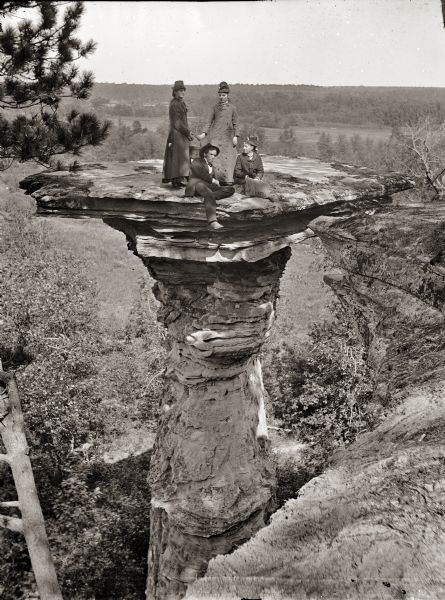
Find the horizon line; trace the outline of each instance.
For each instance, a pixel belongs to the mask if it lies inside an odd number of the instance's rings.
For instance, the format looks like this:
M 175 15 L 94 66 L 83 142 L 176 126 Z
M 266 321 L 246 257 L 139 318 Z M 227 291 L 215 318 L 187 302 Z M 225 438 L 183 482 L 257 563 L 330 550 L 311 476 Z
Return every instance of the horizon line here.
M 445 89 L 445 85 L 401 85 L 397 84 L 393 85 L 381 84 L 340 84 L 330 85 L 303 83 L 296 84 L 294 83 L 248 83 L 239 82 L 235 83 L 230 83 L 230 86 L 237 86 L 241 85 L 248 86 L 278 86 L 301 87 L 340 88 L 355 88 L 359 87 L 366 88 L 372 88 L 423 89 Z M 108 81 L 96 81 L 93 84 L 126 85 L 155 86 L 158 87 L 172 87 L 172 83 L 136 83 Z M 185 83 L 186 87 L 211 86 L 216 88 L 219 86 L 219 82 L 215 83 L 206 83 L 202 84 L 190 83 Z

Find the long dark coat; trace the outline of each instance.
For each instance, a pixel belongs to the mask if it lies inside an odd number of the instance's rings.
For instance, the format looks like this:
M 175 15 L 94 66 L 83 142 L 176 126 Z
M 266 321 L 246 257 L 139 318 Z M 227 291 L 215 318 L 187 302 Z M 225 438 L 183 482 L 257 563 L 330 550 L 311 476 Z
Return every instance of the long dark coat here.
M 170 181 L 174 178 L 188 177 L 190 172 L 190 157 L 189 144 L 193 137 L 190 132 L 187 117 L 187 108 L 185 102 L 181 99 L 177 98 L 173 98 L 170 103 L 169 112 L 170 128 L 165 150 L 163 172 L 163 182 L 166 183 Z

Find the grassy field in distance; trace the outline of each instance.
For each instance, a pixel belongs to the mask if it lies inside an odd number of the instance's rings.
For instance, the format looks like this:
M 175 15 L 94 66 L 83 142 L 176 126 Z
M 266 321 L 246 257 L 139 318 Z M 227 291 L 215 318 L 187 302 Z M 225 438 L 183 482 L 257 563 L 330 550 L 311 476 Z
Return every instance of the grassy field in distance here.
M 303 143 L 316 143 L 321 133 L 325 132 L 330 134 L 334 141 L 340 133 L 349 138 L 356 134 L 360 135 L 364 139 L 368 138 L 375 142 L 381 140 L 387 140 L 391 133 L 391 128 L 363 127 L 334 123 L 325 123 L 312 126 L 296 126 L 292 127 L 296 140 Z M 113 116 L 107 118 L 111 119 L 116 126 L 120 123 L 132 127 L 134 121 L 140 121 L 142 128 L 146 128 L 150 131 L 156 131 L 160 125 L 168 126 L 168 115 L 164 117 Z M 274 142 L 278 141 L 281 134 L 284 130 L 280 128 L 274 128 L 264 127 L 265 134 L 268 141 Z M 196 116 L 189 116 L 188 119 L 193 132 L 193 124 L 201 118 Z M 240 119 L 240 125 L 242 126 L 242 119 Z
M 117 126 L 119 122 L 131 128 L 134 122 L 135 121 L 139 121 L 142 127 L 154 132 L 161 125 L 168 126 L 168 114 L 164 117 L 156 117 L 122 116 L 111 116 L 106 118 L 110 120 Z M 199 119 L 199 117 L 189 116 L 188 119 L 189 123 L 193 126 L 193 123 Z
M 297 141 L 304 143 L 316 143 L 321 133 L 325 132 L 331 135 L 334 140 L 341 134 L 347 137 L 351 137 L 356 134 L 360 135 L 364 139 L 369 138 L 373 141 L 385 140 L 389 138 L 391 131 L 389 128 L 381 128 L 361 127 L 342 124 L 335 124 L 327 123 L 314 126 L 295 126 L 291 128 Z M 264 128 L 266 139 L 273 142 L 278 141 L 283 129 L 275 128 Z

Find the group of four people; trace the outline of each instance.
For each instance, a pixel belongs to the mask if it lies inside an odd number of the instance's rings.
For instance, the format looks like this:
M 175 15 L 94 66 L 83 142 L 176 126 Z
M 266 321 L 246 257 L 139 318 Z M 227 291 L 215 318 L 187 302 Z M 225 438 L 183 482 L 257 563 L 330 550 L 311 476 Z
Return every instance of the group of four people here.
M 190 163 L 190 143 L 194 138 L 189 129 L 187 115 L 187 107 L 184 101 L 185 89 L 183 81 L 176 81 L 173 86 L 172 99 L 169 110 L 170 127 L 165 152 L 163 174 L 163 183 L 171 183 L 174 188 L 185 187 L 185 196 L 203 196 L 209 228 L 218 229 L 223 227 L 216 219 L 216 200 L 229 197 L 235 192 L 234 183 L 243 183 L 246 179 L 256 181 L 261 180 L 264 173 L 262 161 L 257 151 L 258 139 L 253 136 L 247 138 L 243 145 L 243 153 L 237 156 L 236 147 L 239 139 L 236 109 L 229 100 L 230 89 L 226 82 L 221 82 L 218 91 L 219 102 L 214 106 L 208 124 L 196 138 L 201 141 L 206 136 L 209 142 L 200 149 L 199 156 Z

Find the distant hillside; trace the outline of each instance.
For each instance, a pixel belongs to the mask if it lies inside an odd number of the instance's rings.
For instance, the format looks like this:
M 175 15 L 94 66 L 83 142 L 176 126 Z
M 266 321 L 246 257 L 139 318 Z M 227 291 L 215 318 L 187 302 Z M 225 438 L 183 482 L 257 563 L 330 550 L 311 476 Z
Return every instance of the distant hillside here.
M 267 85 L 233 84 L 231 98 L 243 117 L 267 121 L 270 127 L 271 117 L 275 116 L 277 121 L 275 125 L 282 128 L 291 125 L 325 123 L 346 123 L 358 125 L 367 125 L 390 126 L 399 125 L 426 113 L 445 121 L 445 88 L 350 87 L 325 87 L 305 85 Z M 165 107 L 171 99 L 171 85 L 95 83 L 92 99 L 93 103 L 104 102 L 139 106 L 147 111 L 158 112 L 161 107 Z M 189 85 L 187 89 L 187 99 L 191 115 L 205 115 L 216 98 L 217 85 Z

